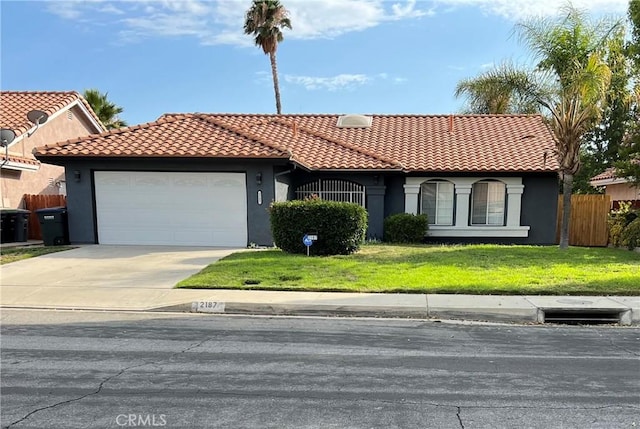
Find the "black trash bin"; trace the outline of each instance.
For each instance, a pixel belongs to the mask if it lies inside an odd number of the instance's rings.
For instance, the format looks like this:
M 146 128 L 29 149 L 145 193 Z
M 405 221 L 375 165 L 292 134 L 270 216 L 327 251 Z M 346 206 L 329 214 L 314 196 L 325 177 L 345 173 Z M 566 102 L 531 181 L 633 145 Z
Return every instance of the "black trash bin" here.
M 21 242 L 26 242 L 28 239 L 28 223 L 30 211 L 22 209 L 1 209 L 1 235 L 0 240 L 2 243 Z
M 67 218 L 67 211 L 66 207 L 54 207 L 50 208 L 40 209 L 36 210 L 41 228 L 42 237 L 45 246 L 50 246 L 65 245 L 69 244 L 69 238 Z

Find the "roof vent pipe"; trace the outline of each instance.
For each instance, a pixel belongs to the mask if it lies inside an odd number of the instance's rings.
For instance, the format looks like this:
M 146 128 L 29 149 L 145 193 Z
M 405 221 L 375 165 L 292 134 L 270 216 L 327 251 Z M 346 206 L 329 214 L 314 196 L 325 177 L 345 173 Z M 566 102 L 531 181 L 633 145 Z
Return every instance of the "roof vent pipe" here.
M 449 132 L 452 133 L 454 129 L 454 117 L 453 115 L 449 115 Z

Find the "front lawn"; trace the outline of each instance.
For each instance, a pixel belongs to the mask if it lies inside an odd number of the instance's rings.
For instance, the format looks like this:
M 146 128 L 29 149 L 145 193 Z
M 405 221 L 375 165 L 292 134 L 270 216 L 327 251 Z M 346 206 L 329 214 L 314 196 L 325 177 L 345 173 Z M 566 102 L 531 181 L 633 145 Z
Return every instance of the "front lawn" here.
M 640 295 L 640 254 L 623 249 L 573 247 L 563 251 L 554 246 L 507 246 L 491 245 L 413 246 L 379 245 L 364 245 L 358 253 L 348 256 L 314 257 L 287 254 L 278 250 L 250 251 L 235 253 L 211 265 L 177 285 L 182 288 L 210 288 L 318 291 L 435 293 L 504 294 Z
M 0 264 L 4 264 L 47 254 L 72 249 L 75 247 L 65 246 L 53 246 L 49 247 L 31 246 L 29 247 L 7 248 L 2 248 L 0 256 Z

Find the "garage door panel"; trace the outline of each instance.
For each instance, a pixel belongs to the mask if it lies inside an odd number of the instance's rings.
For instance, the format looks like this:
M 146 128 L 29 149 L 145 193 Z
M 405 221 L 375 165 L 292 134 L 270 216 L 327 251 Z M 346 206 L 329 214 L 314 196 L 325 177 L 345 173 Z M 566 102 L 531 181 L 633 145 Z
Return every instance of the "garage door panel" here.
M 96 201 L 99 243 L 105 244 L 193 245 L 212 246 L 247 246 L 246 178 L 242 173 L 95 172 Z

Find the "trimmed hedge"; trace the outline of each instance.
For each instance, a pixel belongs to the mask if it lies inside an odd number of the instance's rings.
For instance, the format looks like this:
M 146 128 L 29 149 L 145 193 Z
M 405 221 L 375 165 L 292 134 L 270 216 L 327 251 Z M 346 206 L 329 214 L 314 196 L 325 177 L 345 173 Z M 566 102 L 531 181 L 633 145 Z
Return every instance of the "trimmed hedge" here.
M 368 213 L 361 205 L 351 203 L 327 201 L 316 199 L 298 200 L 272 203 L 270 208 L 271 222 L 271 229 L 275 244 L 285 252 L 306 254 L 306 247 L 302 241 L 304 234 L 313 233 L 318 235 L 318 240 L 310 247 L 310 254 L 317 255 L 333 255 L 340 254 L 345 255 L 355 252 L 364 241 L 368 220 Z
M 416 215 L 405 213 L 399 213 L 385 218 L 384 223 L 384 241 L 392 243 L 421 243 L 426 235 L 428 228 L 428 220 L 425 214 Z

